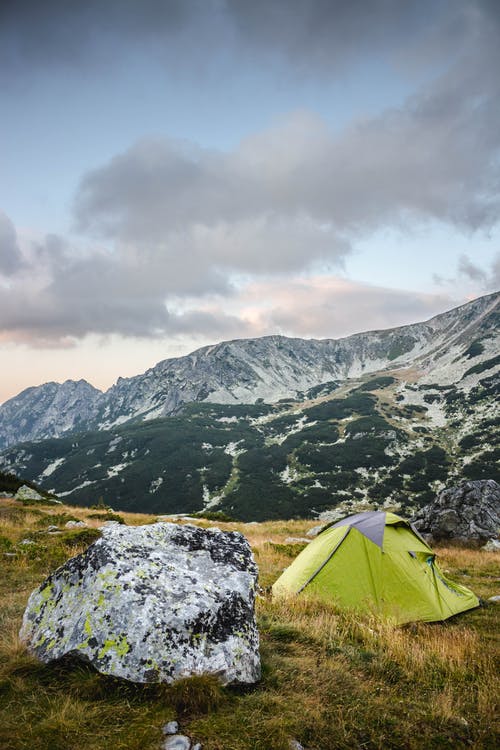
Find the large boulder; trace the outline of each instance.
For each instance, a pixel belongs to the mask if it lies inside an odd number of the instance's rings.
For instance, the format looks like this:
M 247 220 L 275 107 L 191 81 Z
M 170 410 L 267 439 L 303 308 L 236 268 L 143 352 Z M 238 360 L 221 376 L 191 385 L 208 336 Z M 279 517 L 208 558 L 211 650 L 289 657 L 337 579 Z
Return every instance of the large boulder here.
M 69 654 L 88 661 L 100 672 L 138 682 L 172 682 L 179 678 L 197 674 L 216 674 L 223 683 L 255 683 L 261 675 L 254 607 L 257 570 L 247 539 L 239 533 L 162 523 L 138 527 L 111 526 L 102 529 L 103 537 L 51 574 L 31 596 L 24 615 L 21 636 L 33 653 L 47 663 Z
M 441 491 L 433 502 L 421 509 L 412 521 L 420 533 L 428 536 L 431 541 L 439 541 L 454 540 L 465 542 L 484 542 L 498 535 L 500 527 L 500 486 L 493 480 L 479 480 L 475 481 L 465 481 L 456 486 Z

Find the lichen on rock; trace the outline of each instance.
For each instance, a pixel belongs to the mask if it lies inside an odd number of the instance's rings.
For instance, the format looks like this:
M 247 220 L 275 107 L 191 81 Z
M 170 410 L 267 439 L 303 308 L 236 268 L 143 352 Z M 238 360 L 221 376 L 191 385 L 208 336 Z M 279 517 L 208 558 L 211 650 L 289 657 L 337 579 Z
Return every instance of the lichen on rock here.
M 103 528 L 103 536 L 81 554 L 71 559 L 49 576 L 30 597 L 24 616 L 21 634 L 32 652 L 47 663 L 69 654 L 89 661 L 98 671 L 137 682 L 172 682 L 179 678 L 197 674 L 216 674 L 223 683 L 253 683 L 260 678 L 260 664 L 254 606 L 257 568 L 247 541 L 240 533 L 162 523 L 139 527 L 116 526 Z

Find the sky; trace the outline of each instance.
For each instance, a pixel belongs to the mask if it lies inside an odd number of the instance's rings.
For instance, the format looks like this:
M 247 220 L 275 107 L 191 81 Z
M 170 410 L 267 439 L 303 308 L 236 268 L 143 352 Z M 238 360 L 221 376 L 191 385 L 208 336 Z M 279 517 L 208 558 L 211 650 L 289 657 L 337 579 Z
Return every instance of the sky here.
M 33 384 L 83 378 L 105 390 L 120 376 L 136 375 L 159 361 L 220 340 L 267 335 L 333 338 L 422 320 L 500 288 L 500 2 L 492 0 L 205 0 L 2 0 L 0 8 L 0 403 Z

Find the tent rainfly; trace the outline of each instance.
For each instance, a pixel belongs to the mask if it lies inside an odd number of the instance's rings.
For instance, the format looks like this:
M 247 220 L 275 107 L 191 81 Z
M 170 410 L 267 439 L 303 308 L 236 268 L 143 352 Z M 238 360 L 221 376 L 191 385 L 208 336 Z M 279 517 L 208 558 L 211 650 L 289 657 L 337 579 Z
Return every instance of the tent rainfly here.
M 273 595 L 298 594 L 306 590 L 332 601 L 345 608 L 376 613 L 390 618 L 399 624 L 415 621 L 440 621 L 479 605 L 479 599 L 468 589 L 447 579 L 436 564 L 435 554 L 411 524 L 393 513 L 374 511 L 356 514 L 340 521 L 319 534 L 297 557 L 273 585 Z

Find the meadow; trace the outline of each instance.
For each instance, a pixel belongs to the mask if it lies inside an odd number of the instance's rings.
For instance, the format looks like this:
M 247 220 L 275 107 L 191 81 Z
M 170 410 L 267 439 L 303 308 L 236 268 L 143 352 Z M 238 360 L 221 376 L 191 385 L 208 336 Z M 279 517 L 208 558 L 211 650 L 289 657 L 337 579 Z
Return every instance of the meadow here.
M 55 568 L 97 538 L 102 520 L 92 510 L 65 506 L 24 506 L 9 498 L 0 503 L 0 749 L 7 750 L 159 750 L 162 738 L 161 727 L 167 720 L 178 719 L 182 731 L 203 744 L 203 750 L 289 750 L 291 738 L 300 742 L 308 750 L 333 750 L 337 748 L 419 749 L 446 748 L 496 748 L 500 746 L 498 716 L 500 633 L 498 626 L 500 605 L 491 603 L 443 623 L 395 626 L 373 617 L 350 614 L 307 596 L 273 602 L 268 588 L 302 547 L 286 542 L 287 537 L 301 537 L 314 523 L 310 521 L 277 521 L 254 524 L 217 522 L 221 529 L 242 531 L 250 541 L 260 572 L 261 593 L 257 601 L 263 675 L 260 683 L 250 688 L 222 687 L 211 677 L 188 678 L 173 685 L 134 685 L 98 674 L 89 666 L 73 661 L 45 666 L 32 657 L 17 637 L 28 595 Z M 483 599 L 500 593 L 499 553 L 452 547 L 436 549 L 440 564 L 451 578 L 468 586 Z M 155 516 L 122 513 L 125 523 L 132 525 L 154 522 Z M 87 529 L 63 530 L 69 519 L 86 520 Z M 49 524 L 59 525 L 62 534 L 45 533 Z M 200 525 L 213 526 L 214 521 L 200 521 Z

